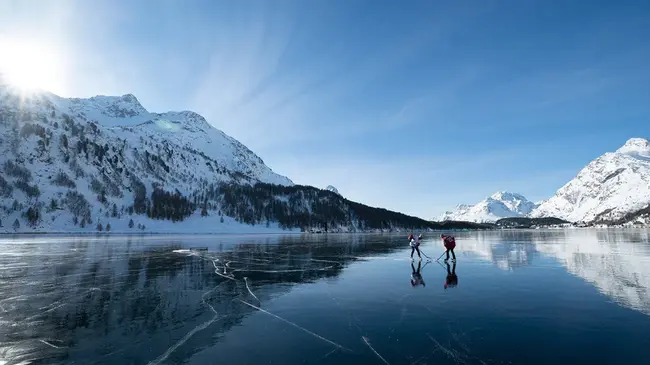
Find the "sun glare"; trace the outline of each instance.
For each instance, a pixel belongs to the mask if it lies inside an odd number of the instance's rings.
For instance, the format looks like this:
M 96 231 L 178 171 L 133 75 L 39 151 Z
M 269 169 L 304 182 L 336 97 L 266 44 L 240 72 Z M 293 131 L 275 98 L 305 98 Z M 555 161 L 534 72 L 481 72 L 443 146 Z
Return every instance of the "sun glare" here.
M 62 86 L 61 79 L 61 70 L 58 54 L 45 45 L 21 40 L 15 40 L 0 38 L 0 76 L 9 84 L 25 92 L 31 92 L 42 90 L 54 92 L 59 91 Z

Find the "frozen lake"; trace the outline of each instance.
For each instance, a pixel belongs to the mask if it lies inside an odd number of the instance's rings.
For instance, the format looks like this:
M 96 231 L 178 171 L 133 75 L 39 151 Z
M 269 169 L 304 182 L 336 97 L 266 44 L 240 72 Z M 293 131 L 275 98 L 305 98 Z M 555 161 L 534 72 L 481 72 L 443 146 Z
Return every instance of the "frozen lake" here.
M 41 236 L 22 237 L 0 236 L 0 364 L 502 364 L 649 364 L 650 358 L 650 230 L 578 230 L 470 232 L 457 234 L 456 265 L 435 261 L 443 250 L 435 234 L 426 237 L 421 248 L 433 261 L 422 260 L 420 270 L 424 285 L 413 285 L 411 275 L 420 262 L 411 262 L 406 235 L 218 236 L 93 236 L 83 237 Z M 207 251 L 187 251 L 194 247 L 205 247 Z

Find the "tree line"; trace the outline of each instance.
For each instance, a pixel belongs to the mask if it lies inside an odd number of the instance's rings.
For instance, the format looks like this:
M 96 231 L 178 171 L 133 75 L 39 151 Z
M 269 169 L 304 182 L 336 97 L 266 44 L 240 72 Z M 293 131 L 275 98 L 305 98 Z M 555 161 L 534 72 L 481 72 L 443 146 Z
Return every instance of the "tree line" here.
M 218 199 L 224 214 L 231 216 L 243 223 L 252 224 L 261 224 L 269 222 L 278 222 L 282 228 L 318 228 L 327 231 L 335 230 L 340 227 L 355 227 L 359 230 L 390 230 L 401 228 L 422 230 L 427 228 L 436 229 L 442 228 L 443 224 L 424 220 L 419 218 L 381 208 L 372 207 L 348 200 L 337 194 L 330 191 L 302 185 L 288 186 L 260 183 L 254 185 L 222 184 L 218 187 Z M 455 223 L 458 228 L 476 228 L 481 227 L 467 222 Z

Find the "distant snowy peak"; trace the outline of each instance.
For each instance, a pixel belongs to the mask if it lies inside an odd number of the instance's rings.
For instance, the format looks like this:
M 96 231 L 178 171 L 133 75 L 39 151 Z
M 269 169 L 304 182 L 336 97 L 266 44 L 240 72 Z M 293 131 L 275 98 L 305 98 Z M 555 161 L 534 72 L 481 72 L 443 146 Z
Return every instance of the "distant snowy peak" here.
M 446 211 L 437 219 L 431 219 L 434 221 L 457 220 L 456 217 L 465 215 L 469 210 L 473 206 L 466 204 L 459 204 L 454 208 L 455 209 L 450 211 Z
M 641 138 L 631 138 L 621 147 L 615 153 L 627 154 L 632 156 L 646 158 L 650 158 L 650 143 L 647 139 Z
M 525 197 L 520 194 L 504 191 L 500 191 L 491 195 L 490 198 L 497 200 L 506 201 L 528 201 Z
M 614 152 L 608 152 L 592 161 L 578 173 L 576 177 L 560 188 L 555 195 L 532 212 L 530 217 L 544 217 L 551 216 L 574 222 L 583 222 L 617 220 L 629 213 L 636 212 L 650 205 L 650 141 L 642 138 L 632 138 Z
M 499 219 L 509 217 L 515 217 L 526 216 L 538 206 L 528 200 L 520 194 L 505 191 L 501 191 L 493 194 L 475 205 L 460 204 L 452 211 L 445 212 L 439 219 L 441 221 L 447 220 L 462 221 L 467 221 L 481 223 L 494 222 Z
M 502 191 L 503 192 L 498 192 L 492 195 L 490 198 L 497 202 L 500 202 L 506 206 L 509 210 L 518 214 L 519 215 L 527 215 L 538 206 L 535 203 L 528 201 L 525 197 L 520 194 Z
M 341 195 L 336 187 L 332 186 L 333 185 L 328 185 L 325 190 L 326 190 L 330 191 L 339 195 Z

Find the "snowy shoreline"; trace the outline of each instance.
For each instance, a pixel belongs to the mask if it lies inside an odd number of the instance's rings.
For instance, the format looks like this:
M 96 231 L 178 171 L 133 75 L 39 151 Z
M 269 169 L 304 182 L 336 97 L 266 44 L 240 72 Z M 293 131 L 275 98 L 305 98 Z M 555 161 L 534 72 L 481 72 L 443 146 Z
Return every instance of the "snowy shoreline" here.
M 0 237 L 7 236 L 32 236 L 36 235 L 71 236 L 163 236 L 167 235 L 200 236 L 224 236 L 251 235 L 255 236 L 312 235 L 355 235 L 378 234 L 402 234 L 405 232 L 384 232 L 368 231 L 346 232 L 321 232 L 317 233 L 300 231 L 296 229 L 290 230 L 280 231 L 272 229 L 266 229 L 267 231 L 260 230 L 250 231 L 213 231 L 199 232 L 177 231 L 142 231 L 138 232 L 126 231 L 50 231 L 18 232 L 0 231 Z M 569 230 L 607 230 L 612 229 L 619 230 L 623 229 L 628 230 L 650 230 L 650 227 L 639 227 L 629 226 L 625 227 L 613 226 L 611 227 L 575 227 L 553 228 L 543 228 L 539 229 L 531 228 L 516 228 L 492 229 L 495 231 L 546 231 Z M 431 231 L 428 233 L 453 231 L 455 230 L 440 230 L 438 231 Z

